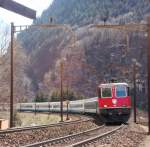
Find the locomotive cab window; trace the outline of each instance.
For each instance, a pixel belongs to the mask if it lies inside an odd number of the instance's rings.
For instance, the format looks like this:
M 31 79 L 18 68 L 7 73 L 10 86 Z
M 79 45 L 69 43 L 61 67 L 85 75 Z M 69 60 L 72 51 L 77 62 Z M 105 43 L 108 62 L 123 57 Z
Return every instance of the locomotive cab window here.
M 112 97 L 112 92 L 111 88 L 102 88 L 101 91 L 101 97 L 104 98 L 108 98 Z
M 123 85 L 117 85 L 116 88 L 116 97 L 126 97 L 127 95 L 127 87 Z
M 127 87 L 127 96 L 130 96 L 130 89 L 131 88 Z
M 101 97 L 101 88 L 98 87 L 97 89 L 97 93 L 99 98 Z

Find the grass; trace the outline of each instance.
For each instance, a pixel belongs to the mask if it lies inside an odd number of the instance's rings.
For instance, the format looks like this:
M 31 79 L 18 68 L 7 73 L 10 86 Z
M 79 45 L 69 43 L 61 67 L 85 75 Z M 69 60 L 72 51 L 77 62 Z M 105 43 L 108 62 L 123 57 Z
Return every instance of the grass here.
M 56 114 L 46 114 L 36 113 L 36 115 L 33 113 L 17 113 L 17 120 L 20 122 L 15 125 L 18 126 L 26 126 L 37 125 L 48 124 L 52 123 L 56 123 L 60 121 L 60 117 L 58 113 L 58 115 Z
M 0 119 L 4 119 L 8 120 L 9 119 L 9 115 L 10 115 L 8 111 L 0 111 Z

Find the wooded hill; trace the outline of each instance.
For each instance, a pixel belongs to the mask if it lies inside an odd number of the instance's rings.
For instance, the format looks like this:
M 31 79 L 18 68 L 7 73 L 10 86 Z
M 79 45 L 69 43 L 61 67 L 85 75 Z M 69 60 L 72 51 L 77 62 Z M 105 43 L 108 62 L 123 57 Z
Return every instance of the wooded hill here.
M 64 24 L 70 24 L 74 29 L 76 36 L 76 48 L 70 48 L 68 43 L 71 38 L 70 34 L 60 30 L 44 29 L 30 29 L 19 34 L 18 38 L 28 57 L 30 62 L 27 66 L 27 70 L 25 72 L 31 81 L 33 88 L 33 92 L 41 91 L 46 94 L 49 95 L 58 90 L 60 85 L 60 67 L 59 69 L 60 59 L 65 58 L 64 87 L 69 88 L 78 93 L 87 97 L 96 96 L 96 86 L 100 83 L 115 77 L 121 81 L 132 82 L 132 61 L 136 59 L 137 62 L 142 65 L 138 70 L 137 78 L 143 81 L 145 87 L 146 83 L 146 50 L 147 46 L 145 33 L 117 31 L 111 29 L 109 30 L 104 29 L 102 30 L 94 29 L 88 30 L 87 26 L 91 24 L 101 24 L 105 23 L 114 24 L 121 24 L 133 22 L 140 23 L 145 23 L 147 17 L 150 13 L 150 4 L 149 0 L 77 0 L 54 0 L 52 4 L 43 12 L 41 16 L 34 21 L 34 24 L 39 24 L 50 23 L 50 17 L 53 17 L 53 23 Z M 140 105 L 144 105 L 141 100 Z M 141 99 L 146 99 L 146 97 L 142 97 Z

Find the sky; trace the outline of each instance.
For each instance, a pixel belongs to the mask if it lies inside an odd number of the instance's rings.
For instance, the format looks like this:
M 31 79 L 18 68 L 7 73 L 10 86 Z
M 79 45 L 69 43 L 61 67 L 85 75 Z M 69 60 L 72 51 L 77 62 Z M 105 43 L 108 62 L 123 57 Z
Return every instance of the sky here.
M 14 25 L 28 25 L 32 24 L 32 21 L 34 20 L 30 19 L 29 19 L 20 15 L 7 10 L 0 7 L 0 22 L 5 22 L 3 23 L 10 24 L 12 22 L 14 22 Z M 44 10 L 51 4 L 53 0 L 13 0 L 28 7 L 37 11 L 37 16 L 40 16 L 43 10 Z

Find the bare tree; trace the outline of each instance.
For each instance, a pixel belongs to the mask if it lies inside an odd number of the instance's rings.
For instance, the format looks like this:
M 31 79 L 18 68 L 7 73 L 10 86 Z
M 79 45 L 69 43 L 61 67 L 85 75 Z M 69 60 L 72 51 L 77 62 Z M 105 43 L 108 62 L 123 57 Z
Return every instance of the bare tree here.
M 0 56 L 6 53 L 7 51 L 8 45 L 9 47 L 10 37 L 10 30 L 9 25 L 5 24 L 1 19 L 0 24 Z

